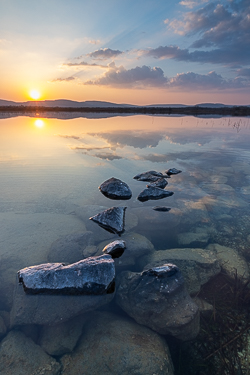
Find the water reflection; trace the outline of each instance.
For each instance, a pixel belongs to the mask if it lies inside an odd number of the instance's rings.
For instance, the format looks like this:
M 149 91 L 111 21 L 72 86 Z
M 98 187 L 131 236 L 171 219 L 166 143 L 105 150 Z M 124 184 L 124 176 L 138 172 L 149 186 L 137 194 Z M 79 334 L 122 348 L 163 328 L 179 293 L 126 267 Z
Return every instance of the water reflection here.
M 198 263 L 191 255 L 210 253 L 223 270 L 222 274 L 232 281 L 235 276 L 233 269 L 237 268 L 237 276 L 243 280 L 248 279 L 250 258 L 249 245 L 250 222 L 249 213 L 250 192 L 249 187 L 250 176 L 249 147 L 250 119 L 214 118 L 129 116 L 98 119 L 77 118 L 67 121 L 56 119 L 34 119 L 27 117 L 0 120 L 0 171 L 1 175 L 0 220 L 1 229 L 0 270 L 0 317 L 9 316 L 12 306 L 12 294 L 16 281 L 16 271 L 24 267 L 47 262 L 58 247 L 58 240 L 63 241 L 74 233 L 89 233 L 89 242 L 82 247 L 71 244 L 70 258 L 74 256 L 74 250 L 85 257 L 99 254 L 107 243 L 116 237 L 88 220 L 92 216 L 110 207 L 110 202 L 98 190 L 98 186 L 107 179 L 113 176 L 126 182 L 134 193 L 127 205 L 124 240 L 135 247 L 117 266 L 117 274 L 124 270 L 140 272 L 144 266 L 167 255 L 175 261 L 185 252 L 185 264 L 192 262 L 194 270 Z M 163 201 L 172 210 L 168 212 L 153 211 L 154 201 L 140 202 L 135 198 L 145 187 L 145 183 L 133 180 L 133 175 L 150 170 L 164 171 L 173 167 L 183 170 L 181 174 L 170 177 L 167 189 L 174 192 L 173 196 Z M 201 288 L 208 283 L 213 274 L 212 262 L 209 255 L 205 263 L 189 279 L 190 292 L 202 290 L 203 297 L 211 294 Z M 126 319 L 114 301 L 104 309 L 116 315 L 117 319 Z M 84 319 L 80 322 L 76 318 L 71 324 L 82 327 Z M 11 328 L 6 322 L 6 329 L 0 338 L 4 338 Z M 36 328 L 42 337 L 47 327 Z M 54 357 L 63 356 L 66 352 L 60 351 Z M 216 290 L 216 281 L 210 289 Z M 248 316 L 242 309 L 245 321 Z

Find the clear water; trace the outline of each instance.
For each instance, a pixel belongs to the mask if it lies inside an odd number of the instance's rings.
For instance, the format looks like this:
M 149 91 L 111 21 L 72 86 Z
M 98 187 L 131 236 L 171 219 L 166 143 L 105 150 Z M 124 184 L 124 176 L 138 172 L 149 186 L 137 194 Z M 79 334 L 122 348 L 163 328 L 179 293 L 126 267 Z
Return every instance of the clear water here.
M 97 233 L 95 245 L 107 238 L 105 230 L 98 227 L 86 218 L 79 217 L 78 212 L 88 206 L 85 212 L 91 216 L 96 213 L 96 205 L 108 208 L 115 205 L 128 206 L 127 213 L 133 213 L 138 220 L 127 232 L 131 231 L 141 234 L 151 241 L 156 251 L 181 247 L 205 247 L 210 243 L 216 243 L 236 249 L 248 264 L 250 260 L 250 224 L 249 213 L 250 191 L 250 118 L 210 118 L 143 116 L 135 116 L 92 119 L 80 118 L 65 120 L 59 119 L 19 117 L 0 120 L 0 279 L 0 311 L 10 312 L 12 304 L 12 294 L 16 281 L 16 272 L 21 268 L 47 262 L 50 248 L 52 243 L 63 236 L 88 229 Z M 180 169 L 182 173 L 172 177 L 166 189 L 174 192 L 173 196 L 160 201 L 150 201 L 141 204 L 136 198 L 146 184 L 133 179 L 133 175 L 150 170 L 163 171 L 174 167 Z M 125 181 L 130 187 L 133 193 L 132 200 L 124 202 L 112 201 L 106 198 L 99 192 L 98 187 L 101 183 L 112 176 Z M 198 233 L 199 231 L 207 234 L 206 243 L 202 245 L 197 241 L 181 246 L 179 234 L 184 233 Z M 163 205 L 171 208 L 170 212 L 154 212 L 152 206 Z M 33 328 L 27 333 L 39 344 L 39 334 L 31 333 Z M 116 235 L 107 235 L 111 239 L 117 239 Z M 140 266 L 136 264 L 133 269 L 140 270 Z M 1 338 L 5 337 L 10 327 L 7 331 Z

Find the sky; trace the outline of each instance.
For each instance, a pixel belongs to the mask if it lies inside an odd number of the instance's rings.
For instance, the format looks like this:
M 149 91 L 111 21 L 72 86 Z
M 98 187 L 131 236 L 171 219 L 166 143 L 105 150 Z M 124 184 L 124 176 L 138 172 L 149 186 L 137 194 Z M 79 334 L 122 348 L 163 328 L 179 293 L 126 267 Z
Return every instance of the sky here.
M 31 100 L 31 90 L 36 90 L 40 95 L 40 100 L 67 99 L 78 101 L 95 100 L 143 105 L 150 104 L 177 104 L 218 103 L 242 105 L 250 105 L 250 0 L 224 0 L 220 1 L 194 0 L 173 1 L 159 0 L 15 0 L 0 0 L 0 99 L 19 101 Z

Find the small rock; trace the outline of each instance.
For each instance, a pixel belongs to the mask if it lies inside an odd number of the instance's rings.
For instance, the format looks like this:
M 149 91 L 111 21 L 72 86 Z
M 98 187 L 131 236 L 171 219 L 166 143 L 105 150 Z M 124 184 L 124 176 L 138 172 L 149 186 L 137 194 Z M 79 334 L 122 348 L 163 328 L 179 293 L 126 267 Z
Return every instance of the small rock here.
M 10 331 L 8 334 L 0 344 L 0 371 L 1 375 L 29 375 L 33 374 L 42 375 L 59 375 L 60 373 L 61 365 L 53 358 L 44 352 L 42 348 L 36 344 L 22 333 L 18 331 Z
M 89 218 L 91 220 L 98 224 L 101 227 L 112 233 L 114 233 L 120 235 L 124 232 L 125 217 L 125 213 L 126 207 L 113 207 L 111 208 L 106 210 L 94 216 Z
M 142 202 L 150 200 L 157 200 L 162 199 L 166 197 L 172 196 L 174 193 L 155 187 L 149 187 L 145 189 L 138 195 L 137 199 Z
M 187 232 L 178 234 L 178 244 L 182 246 L 190 246 L 194 247 L 196 246 L 202 248 L 200 247 L 206 246 L 210 238 L 210 234 L 204 231 L 202 232 L 194 232 L 196 233 L 191 232 Z
M 99 186 L 99 190 L 103 193 L 102 194 L 111 199 L 123 200 L 127 200 L 131 198 L 132 197 L 132 193 L 128 185 L 124 182 L 119 179 L 112 177 L 104 182 Z
M 160 266 L 147 269 L 140 273 L 136 273 L 128 271 L 122 272 L 116 296 L 118 305 L 130 316 L 135 319 L 137 323 L 144 325 L 163 335 L 171 335 L 183 341 L 194 339 L 197 335 L 199 331 L 199 312 L 198 307 L 192 300 L 185 288 L 184 284 L 184 280 L 178 267 L 172 264 L 164 264 Z
M 143 173 L 142 173 L 135 176 L 133 178 L 139 181 L 151 182 L 155 182 L 156 181 L 160 178 L 164 176 L 163 175 L 161 172 L 152 171 L 148 171 Z
M 118 258 L 123 254 L 126 247 L 125 241 L 121 240 L 117 240 L 115 241 L 114 241 L 105 246 L 102 253 L 109 254 L 113 259 Z
M 168 185 L 168 183 L 165 178 L 160 178 L 154 182 L 149 183 L 151 184 L 145 185 L 148 187 L 157 187 L 163 189 Z
M 153 210 L 160 212 L 167 212 L 171 210 L 172 209 L 167 207 L 161 206 L 156 206 L 152 208 L 154 209 Z
M 173 169 L 168 169 L 166 172 L 167 175 L 169 176 L 178 174 L 182 172 L 182 171 L 175 168 L 171 168 Z
M 91 257 L 67 266 L 61 263 L 50 263 L 28 267 L 18 271 L 18 275 L 19 283 L 22 283 L 25 292 L 29 294 L 46 294 L 89 295 L 100 295 L 113 292 L 114 290 L 115 271 L 114 262 L 110 255 L 104 255 L 97 257 Z

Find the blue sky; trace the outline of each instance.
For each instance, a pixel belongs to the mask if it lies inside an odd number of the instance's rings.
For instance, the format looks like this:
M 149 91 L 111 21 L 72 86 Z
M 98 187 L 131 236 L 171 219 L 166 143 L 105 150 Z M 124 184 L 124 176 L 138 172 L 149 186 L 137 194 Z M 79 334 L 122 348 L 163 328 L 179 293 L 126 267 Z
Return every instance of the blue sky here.
M 0 0 L 0 70 L 1 78 L 0 99 L 22 100 L 31 88 L 39 90 L 43 98 L 50 99 L 61 98 L 77 100 L 101 100 L 131 102 L 138 104 L 182 102 L 193 104 L 198 101 L 222 102 L 230 104 L 250 104 L 249 96 L 250 90 L 250 0 L 226 0 L 217 2 L 204 0 L 196 1 L 133 0 L 94 0 L 90 1 L 78 0 L 67 1 L 63 0 Z

